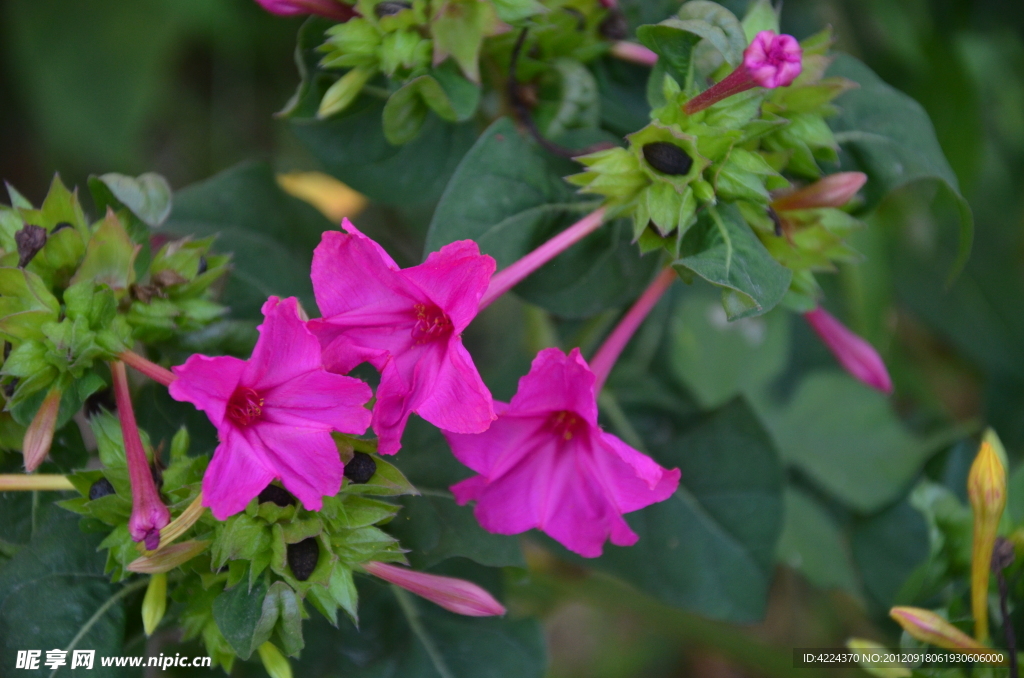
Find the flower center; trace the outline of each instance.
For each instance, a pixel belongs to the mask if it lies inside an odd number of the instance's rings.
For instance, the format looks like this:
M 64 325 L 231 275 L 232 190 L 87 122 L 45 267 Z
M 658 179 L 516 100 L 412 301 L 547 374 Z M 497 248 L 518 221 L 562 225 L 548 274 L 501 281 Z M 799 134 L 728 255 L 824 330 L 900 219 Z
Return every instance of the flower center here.
M 412 330 L 412 335 L 417 344 L 422 344 L 437 340 L 444 337 L 452 331 L 453 327 L 451 320 L 437 306 L 422 304 L 416 304 L 414 308 L 416 315 L 416 322 Z
M 562 438 L 567 441 L 572 440 L 574 436 L 584 427 L 585 423 L 583 419 L 573 412 L 567 411 L 560 411 L 552 414 L 548 420 L 548 424 L 553 434 Z
M 240 426 L 248 426 L 261 418 L 264 399 L 253 389 L 246 387 L 238 387 L 228 401 L 226 412 L 227 417 L 236 424 Z

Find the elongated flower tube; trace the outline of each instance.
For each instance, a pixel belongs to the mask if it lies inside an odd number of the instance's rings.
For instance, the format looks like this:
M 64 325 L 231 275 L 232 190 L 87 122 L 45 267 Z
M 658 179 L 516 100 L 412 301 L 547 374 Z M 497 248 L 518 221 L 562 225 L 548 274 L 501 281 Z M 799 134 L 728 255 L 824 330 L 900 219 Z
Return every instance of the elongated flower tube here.
M 646 47 L 636 43 L 625 41 L 616 41 L 611 48 L 611 54 L 621 60 L 641 65 L 653 67 L 658 60 L 658 55 Z
M 887 394 L 892 392 L 892 382 L 884 363 L 873 346 L 843 325 L 840 321 L 820 307 L 804 314 L 804 317 L 847 372 L 866 385 Z
M 1007 492 L 1006 470 L 987 435 L 969 471 L 967 487 L 973 514 L 973 533 L 971 579 L 971 590 L 972 612 L 975 622 L 975 638 L 981 642 L 988 638 L 988 608 L 987 604 L 992 556 L 1000 520 L 1006 504 Z
M 916 639 L 944 649 L 959 650 L 974 650 L 987 652 L 991 650 L 970 637 L 933 611 L 921 608 L 901 606 L 892 608 L 889 614 L 907 633 Z
M 688 115 L 692 115 L 726 98 L 758 86 L 771 89 L 791 84 L 799 75 L 802 69 L 802 50 L 796 39 L 788 35 L 779 35 L 771 31 L 760 31 L 744 52 L 742 63 L 724 79 L 687 102 L 684 109 Z
M 126 460 L 132 491 L 133 510 L 128 524 L 129 533 L 134 541 L 143 542 L 148 550 L 152 550 L 158 547 L 160 540 L 160 530 L 171 522 L 171 513 L 162 501 L 156 488 L 136 422 L 130 397 L 126 372 L 124 365 L 121 361 L 112 361 L 110 366 L 116 403 L 123 436 Z
M 477 585 L 467 581 L 455 578 L 418 572 L 407 568 L 379 562 L 368 562 L 363 567 L 367 572 L 379 578 L 409 591 L 457 614 L 476 617 L 505 615 L 506 609 L 485 590 Z
M 27 471 L 31 472 L 38 468 L 49 452 L 52 442 L 58 417 L 62 393 L 61 389 L 54 386 L 48 393 L 32 421 L 26 431 L 23 442 L 23 452 L 24 464 Z
M 345 22 L 357 15 L 354 9 L 339 0 L 255 0 L 267 11 L 276 15 L 287 16 L 309 14 L 321 16 L 341 22 Z
M 169 386 L 177 377 L 173 372 L 156 364 L 141 356 L 131 351 L 125 351 L 117 356 L 121 361 L 143 374 L 157 382 L 165 386 Z
M 854 197 L 867 180 L 867 175 L 860 172 L 840 172 L 825 177 L 803 188 L 778 196 L 772 201 L 771 206 L 776 212 L 830 207 L 837 208 L 844 206 Z

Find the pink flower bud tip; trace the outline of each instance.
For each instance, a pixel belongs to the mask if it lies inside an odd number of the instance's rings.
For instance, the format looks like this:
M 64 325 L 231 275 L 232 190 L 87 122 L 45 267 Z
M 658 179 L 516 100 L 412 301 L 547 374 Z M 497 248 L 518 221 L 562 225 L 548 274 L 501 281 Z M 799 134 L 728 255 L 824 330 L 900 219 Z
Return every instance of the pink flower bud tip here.
M 255 0 L 267 11 L 276 15 L 288 16 L 304 14 L 312 14 L 322 16 L 344 22 L 356 15 L 355 9 L 337 0 Z
M 837 208 L 846 205 L 857 193 L 866 182 L 867 178 L 866 174 L 859 172 L 840 172 L 825 177 L 816 182 L 798 190 L 777 197 L 772 203 L 772 208 L 777 212 L 793 210 L 821 208 Z
M 820 307 L 804 314 L 808 322 L 846 371 L 863 383 L 886 394 L 892 392 L 892 382 L 884 363 L 876 351 L 868 342 L 851 331 L 833 316 Z
M 769 30 L 759 32 L 743 54 L 743 67 L 757 85 L 767 88 L 775 88 L 789 85 L 798 77 L 802 69 L 802 49 L 795 38 L 786 34 L 779 35 Z
M 505 615 L 506 609 L 485 590 L 473 583 L 455 578 L 424 573 L 406 568 L 379 562 L 369 562 L 364 565 L 364 569 L 370 574 L 425 598 L 450 611 L 461 615 L 478 617 Z

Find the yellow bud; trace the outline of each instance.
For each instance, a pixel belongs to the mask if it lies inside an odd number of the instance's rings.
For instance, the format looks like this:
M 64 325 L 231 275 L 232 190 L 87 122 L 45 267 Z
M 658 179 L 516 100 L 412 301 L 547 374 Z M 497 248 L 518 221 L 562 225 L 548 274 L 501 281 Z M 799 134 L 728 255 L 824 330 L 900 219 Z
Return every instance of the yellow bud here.
M 988 636 L 988 610 L 987 602 L 991 560 L 999 525 L 1006 503 L 1006 472 L 1004 464 L 997 452 L 997 447 L 1002 448 L 991 429 L 986 435 L 970 470 L 967 489 L 974 516 L 973 532 L 971 586 L 972 613 L 975 621 L 975 638 L 983 642 Z
M 864 671 L 878 678 L 910 678 L 912 674 L 911 670 L 903 666 L 879 666 L 865 662 L 858 662 Z M 878 643 L 864 638 L 850 638 L 847 642 L 847 648 L 854 652 L 871 654 L 876 653 L 884 654 L 891 653 L 889 649 Z
M 278 648 L 270 642 L 266 642 L 258 648 L 258 652 L 264 667 L 270 678 L 293 678 L 293 676 L 288 658 L 284 657 Z
M 916 639 L 941 648 L 956 650 L 968 650 L 989 651 L 990 649 L 976 641 L 933 611 L 912 607 L 893 607 L 890 611 L 890 616 L 910 635 Z
M 167 605 L 167 576 L 163 573 L 151 575 L 142 606 L 142 615 L 145 632 L 147 636 L 151 636 L 158 626 L 166 611 Z

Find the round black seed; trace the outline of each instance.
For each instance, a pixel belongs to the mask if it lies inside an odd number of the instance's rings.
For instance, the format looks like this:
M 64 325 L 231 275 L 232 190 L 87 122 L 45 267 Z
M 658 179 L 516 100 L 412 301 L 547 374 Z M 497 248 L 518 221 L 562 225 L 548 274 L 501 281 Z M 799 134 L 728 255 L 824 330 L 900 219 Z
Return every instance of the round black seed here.
M 304 581 L 310 577 L 316 566 L 319 558 L 320 548 L 317 538 L 311 537 L 295 544 L 288 544 L 287 549 L 287 558 L 290 569 L 297 580 Z
M 199 260 L 198 266 L 197 275 L 201 275 L 208 270 L 208 264 L 207 260 L 205 256 L 201 256 Z
M 73 225 L 69 222 L 63 221 L 65 222 L 60 222 L 55 226 L 51 232 L 51 235 L 56 233 L 64 229 L 69 228 L 73 228 Z
M 688 174 L 693 164 L 693 160 L 682 148 L 670 142 L 653 142 L 643 146 L 642 150 L 645 159 L 650 166 L 656 170 L 665 174 L 675 176 Z
M 379 18 L 394 15 L 401 11 L 412 7 L 411 3 L 398 1 L 386 1 L 378 3 L 374 9 L 375 14 Z
M 602 36 L 610 40 L 625 40 L 629 35 L 629 26 L 628 21 L 621 10 L 616 8 L 611 10 L 603 20 L 599 26 L 599 31 Z
M 271 502 L 280 507 L 286 507 L 296 504 L 296 498 L 286 490 L 281 487 L 272 484 L 263 489 L 257 497 L 259 503 Z
M 360 452 L 355 452 L 354 457 L 345 465 L 343 475 L 355 484 L 363 484 L 369 481 L 376 472 L 376 462 L 370 455 Z
M 14 394 L 19 381 L 19 378 L 16 377 L 11 379 L 11 381 L 3 385 L 3 390 L 4 394 L 8 400 L 12 398 Z
M 93 483 L 89 490 L 89 500 L 96 500 L 102 497 L 114 494 L 115 490 L 109 480 L 103 477 Z
M 116 411 L 116 403 L 112 389 L 104 388 L 89 396 L 86 400 L 84 406 L 84 413 L 86 418 L 90 418 L 103 411 L 113 412 Z

